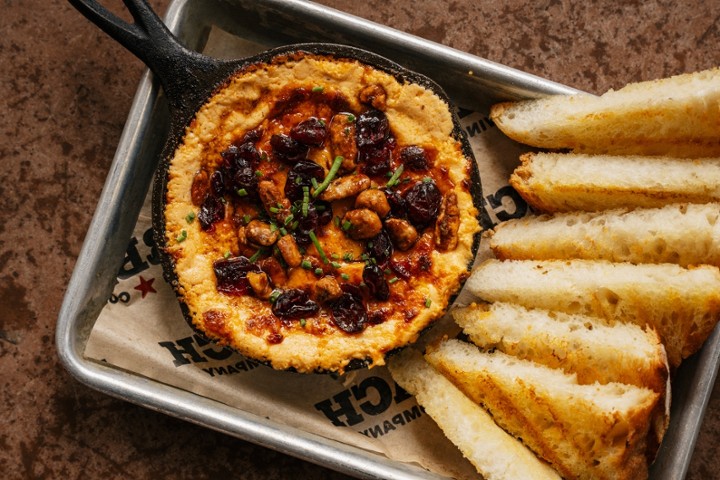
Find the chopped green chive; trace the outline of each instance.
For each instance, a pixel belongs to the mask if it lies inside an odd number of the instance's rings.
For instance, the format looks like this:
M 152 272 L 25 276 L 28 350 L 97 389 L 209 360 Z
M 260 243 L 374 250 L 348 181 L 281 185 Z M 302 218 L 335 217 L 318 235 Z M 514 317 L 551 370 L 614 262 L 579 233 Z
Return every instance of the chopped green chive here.
M 342 163 L 345 157 L 341 156 L 336 156 L 330 170 L 327 175 L 323 181 L 313 192 L 313 197 L 317 197 L 326 189 L 337 174 Z
M 264 175 L 262 171 L 258 170 L 256 170 L 255 173 L 256 176 L 261 177 Z
M 356 118 L 353 114 L 348 114 L 347 117 L 347 121 L 349 122 L 353 122 L 357 119 Z
M 294 221 L 291 225 L 291 229 L 294 230 L 298 229 L 299 223 L 298 221 Z
M 316 268 L 314 271 L 314 273 L 318 276 L 324 275 L 323 274 L 323 270 L 320 268 Z
M 176 237 L 176 241 L 179 243 L 180 243 L 187 239 L 187 232 L 186 230 L 182 230 L 180 234 Z
M 346 220 L 342 222 L 342 227 L 341 225 L 342 230 L 347 231 L 351 228 L 352 225 L 350 221 Z
M 343 255 L 343 259 L 346 261 L 352 261 L 353 259 L 353 257 L 351 253 L 348 252 Z
M 391 176 L 386 185 L 388 187 L 392 187 L 398 184 L 400 175 L 403 173 L 404 169 L 404 165 L 400 165 Z
M 304 185 L 303 190 L 302 212 L 303 217 L 307 217 L 309 208 L 309 187 Z
M 279 230 L 281 234 L 282 235 L 284 236 L 288 234 L 287 230 L 283 227 L 282 226 Z
M 311 178 L 311 182 L 313 189 L 317 189 L 319 185 L 319 184 L 315 178 Z
M 300 319 L 299 323 L 302 328 L 305 328 L 306 324 L 306 319 L 302 318 L 303 319 Z
M 388 268 L 389 269 L 385 269 L 384 272 L 384 273 L 389 275 L 390 274 L 393 272 Z
M 312 242 L 318 251 L 319 254 L 323 262 L 327 264 L 328 260 L 326 255 L 321 245 L 314 232 L 312 231 L 311 230 L 308 234 Z
M 394 277 L 388 280 L 389 285 L 390 284 L 393 284 L 399 280 L 399 278 L 398 277 Z
M 431 177 L 427 177 L 427 176 L 422 179 L 422 181 L 425 183 L 429 183 L 433 182 L 433 179 Z
M 307 269 L 309 269 L 308 270 L 312 268 L 312 263 L 308 260 L 306 259 L 301 262 L 301 264 L 302 268 Z
M 336 227 L 340 227 L 341 221 L 340 217 L 334 215 L 333 222 Z
M 269 161 L 269 157 L 267 153 L 268 152 L 262 152 L 261 155 L 261 160 L 265 161 Z
M 243 197 L 248 195 L 247 189 L 241 188 L 236 191 L 236 192 L 239 196 Z
M 317 92 L 315 93 L 323 92 L 324 88 L 323 86 L 316 86 L 312 88 L 312 92 Z
M 301 182 L 302 184 L 302 178 L 298 176 L 298 177 L 295 178 L 295 182 L 298 186 Z
M 270 295 L 269 300 L 271 303 L 275 303 L 276 302 L 278 298 L 282 293 L 280 290 L 276 289 L 272 291 Z
M 332 259 L 337 260 L 341 258 L 340 255 L 336 253 L 332 253 L 331 256 Z
M 370 242 L 367 243 L 367 246 L 368 248 L 372 248 L 374 244 L 371 240 Z
M 195 218 L 195 213 L 193 212 L 191 212 L 187 214 L 185 218 L 187 223 L 189 223 L 189 224 L 193 222 Z
M 340 264 L 337 262 L 334 261 L 330 263 L 333 268 L 337 269 L 341 268 L 341 264 Z
M 230 258 L 231 254 L 231 253 L 229 250 L 225 252 L 224 257 L 226 259 Z
M 242 216 L 242 219 L 243 223 L 247 225 L 249 222 L 251 218 L 250 215 L 246 214 Z
M 343 274 L 342 272 L 341 277 L 343 280 L 348 281 L 349 279 L 350 278 L 348 274 L 344 273 Z
M 286 226 L 291 223 L 294 218 L 294 216 L 291 212 L 284 220 L 285 221 L 283 222 Z
M 430 298 L 426 298 L 425 303 L 425 307 L 428 308 L 429 308 L 432 302 Z
M 262 249 L 258 249 L 249 259 L 250 263 L 255 263 L 264 252 L 264 249 L 260 248 Z
M 270 207 L 269 210 L 272 213 L 278 213 L 282 210 L 277 207 Z
M 274 232 L 278 230 L 278 228 L 276 224 L 275 223 L 271 223 L 270 226 L 271 232 Z

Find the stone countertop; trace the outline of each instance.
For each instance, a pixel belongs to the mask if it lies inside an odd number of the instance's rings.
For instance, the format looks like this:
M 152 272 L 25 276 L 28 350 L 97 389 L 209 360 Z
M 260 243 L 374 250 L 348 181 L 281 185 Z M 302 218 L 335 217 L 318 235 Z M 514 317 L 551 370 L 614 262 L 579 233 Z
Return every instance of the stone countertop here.
M 345 478 L 329 470 L 102 395 L 76 382 L 59 365 L 54 344 L 54 330 L 62 298 L 116 148 L 143 66 L 62 0 L 4 0 L 0 17 L 0 96 L 2 100 L 0 160 L 3 166 L 0 178 L 0 390 L 0 469 L 8 479 L 101 478 L 174 478 L 191 479 L 231 477 L 250 479 L 302 478 L 307 479 Z M 627 83 L 713 67 L 720 64 L 719 1 L 632 1 L 510 0 L 503 2 L 439 2 L 435 0 L 345 2 L 338 0 L 320 0 L 326 5 L 504 64 L 590 92 L 600 93 Z M 692 480 L 720 478 L 716 453 L 720 450 L 720 384 L 716 382 L 687 477 Z M 152 6 L 164 13 L 168 0 L 151 0 Z M 120 0 L 102 2 L 123 13 Z

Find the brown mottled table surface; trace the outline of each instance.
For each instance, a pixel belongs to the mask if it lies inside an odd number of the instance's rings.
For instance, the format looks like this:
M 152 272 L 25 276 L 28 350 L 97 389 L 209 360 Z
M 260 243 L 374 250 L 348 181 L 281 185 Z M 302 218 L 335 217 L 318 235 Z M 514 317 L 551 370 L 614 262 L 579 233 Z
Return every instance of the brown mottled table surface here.
M 335 472 L 96 393 L 71 378 L 58 362 L 54 341 L 55 324 L 64 293 L 116 147 L 143 67 L 141 63 L 83 18 L 63 0 L 4 0 L 0 8 L 0 216 L 0 471 L 6 479 L 29 478 L 176 478 L 191 479 L 236 477 L 245 479 L 310 478 L 345 478 Z M 508 0 L 503 2 L 371 0 L 364 2 L 324 0 L 320 3 L 596 94 L 631 82 L 708 68 L 720 64 L 720 1 L 632 1 Z M 710 401 L 687 478 L 694 480 L 720 478 L 720 381 Z M 169 0 L 152 0 L 153 6 L 164 13 Z M 120 0 L 107 0 L 105 4 L 122 12 Z

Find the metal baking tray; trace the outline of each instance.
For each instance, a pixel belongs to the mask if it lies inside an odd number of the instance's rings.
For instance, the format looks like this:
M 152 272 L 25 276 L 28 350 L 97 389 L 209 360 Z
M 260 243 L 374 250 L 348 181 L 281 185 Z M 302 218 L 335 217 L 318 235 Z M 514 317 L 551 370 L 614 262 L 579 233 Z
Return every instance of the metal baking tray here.
M 168 119 L 166 106 L 158 85 L 147 70 L 142 77 L 102 193 L 65 296 L 57 322 L 56 341 L 60 359 L 71 374 L 84 384 L 107 394 L 360 478 L 407 479 L 444 479 L 413 465 L 405 464 L 304 431 L 282 425 L 204 397 L 104 364 L 84 359 L 83 352 L 91 329 L 111 292 L 129 239 L 152 178 L 167 130 Z M 213 25 L 265 48 L 303 41 L 325 41 L 350 44 L 373 51 L 432 78 L 439 83 L 458 106 L 482 111 L 495 101 L 575 92 L 571 88 L 331 9 L 302 0 L 173 0 L 165 17 L 166 24 L 189 48 L 201 50 Z M 716 328 L 701 351 L 683 363 L 675 375 L 670 426 L 650 475 L 653 480 L 684 478 L 689 465 L 697 435 L 720 364 L 720 329 Z

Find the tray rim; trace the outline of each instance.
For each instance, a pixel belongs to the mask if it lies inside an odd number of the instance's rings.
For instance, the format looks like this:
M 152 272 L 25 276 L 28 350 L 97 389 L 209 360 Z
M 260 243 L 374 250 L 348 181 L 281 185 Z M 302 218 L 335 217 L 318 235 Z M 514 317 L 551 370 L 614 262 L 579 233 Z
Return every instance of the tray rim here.
M 142 76 L 104 186 L 59 312 L 56 331 L 56 345 L 61 363 L 72 376 L 85 385 L 114 397 L 243 439 L 274 450 L 360 478 L 415 479 L 446 479 L 413 465 L 406 464 L 302 430 L 288 427 L 208 398 L 123 370 L 86 359 L 83 355 L 82 320 L 93 307 L 98 287 L 91 284 L 107 262 L 101 258 L 104 251 L 101 247 L 108 238 L 120 236 L 128 227 L 127 219 L 112 218 L 105 214 L 109 206 L 117 208 L 124 188 L 139 176 L 149 188 L 152 171 L 148 165 L 137 165 L 148 128 L 152 111 L 156 106 L 160 90 L 151 73 L 146 69 Z M 439 56 L 461 69 L 470 70 L 508 88 L 504 94 L 530 97 L 545 93 L 574 93 L 574 89 L 327 7 L 302 0 L 239 0 L 232 3 L 248 8 L 282 9 L 303 19 L 328 23 L 363 38 L 369 38 L 433 57 Z M 686 375 L 681 378 L 683 397 L 690 398 L 689 407 L 682 410 L 682 422 L 671 425 L 651 474 L 653 480 L 683 478 L 687 471 L 702 420 L 720 365 L 720 328 L 716 328 L 700 352 L 680 367 Z M 176 34 L 184 14 L 191 4 L 211 1 L 229 3 L 222 0 L 172 0 L 163 21 Z

